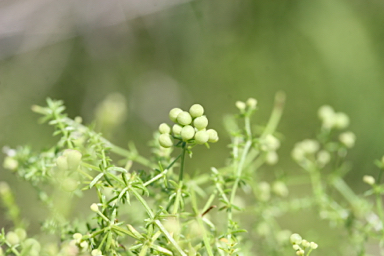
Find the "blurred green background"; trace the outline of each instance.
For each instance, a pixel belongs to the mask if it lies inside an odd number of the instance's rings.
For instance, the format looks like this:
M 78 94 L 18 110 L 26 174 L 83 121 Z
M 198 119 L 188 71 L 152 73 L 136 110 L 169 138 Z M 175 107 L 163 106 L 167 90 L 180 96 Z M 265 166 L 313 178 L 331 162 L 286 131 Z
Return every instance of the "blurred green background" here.
M 112 1 L 107 4 L 102 1 L 76 3 L 69 1 L 3 1 L 0 5 L 0 144 L 12 147 L 28 144 L 38 149 L 52 145 L 57 140 L 50 136 L 52 129 L 46 125 L 38 125 L 37 116 L 29 110 L 32 104 L 44 105 L 47 97 L 64 100 L 70 117 L 81 116 L 86 124 L 94 120 L 96 107 L 112 93 L 119 93 L 125 97 L 128 110 L 120 125 L 109 136 L 110 140 L 123 147 L 132 139 L 144 155 L 148 155 L 147 144 L 158 124 L 167 120 L 168 111 L 173 107 L 187 108 L 195 102 L 204 105 L 212 127 L 219 130 L 221 141 L 209 149 L 196 152 L 193 159 L 189 160 L 191 169 L 207 170 L 212 166 L 222 166 L 228 155 L 226 144 L 230 143 L 222 125 L 223 116 L 228 113 L 236 113 L 234 102 L 252 97 L 258 100 L 259 110 L 254 119 L 255 123 L 265 124 L 272 108 L 274 95 L 279 90 L 286 92 L 287 100 L 283 118 L 278 129 L 284 136 L 279 154 L 280 160 L 279 168 L 289 175 L 301 172 L 290 158 L 290 152 L 295 142 L 314 136 L 320 125 L 316 110 L 325 103 L 340 111 L 347 113 L 351 119 L 350 129 L 357 135 L 357 141 L 348 158 L 355 164 L 346 178 L 348 183 L 360 192 L 368 188 L 360 181 L 364 174 L 376 175 L 377 170 L 372 161 L 383 156 L 384 100 L 384 3 L 378 0 L 359 1 L 325 0 L 260 1 L 256 0 L 232 1 L 219 0 L 175 1 Z M 10 172 L 0 169 L 0 179 L 9 182 L 15 190 L 17 200 L 28 209 L 22 215 L 38 218 L 39 211 L 29 202 L 34 202 L 36 195 L 31 193 L 27 184 L 18 182 Z M 303 222 L 303 232 L 312 226 L 310 219 Z M 4 216 L 0 211 L 0 225 Z M 287 228 L 293 228 L 291 222 Z

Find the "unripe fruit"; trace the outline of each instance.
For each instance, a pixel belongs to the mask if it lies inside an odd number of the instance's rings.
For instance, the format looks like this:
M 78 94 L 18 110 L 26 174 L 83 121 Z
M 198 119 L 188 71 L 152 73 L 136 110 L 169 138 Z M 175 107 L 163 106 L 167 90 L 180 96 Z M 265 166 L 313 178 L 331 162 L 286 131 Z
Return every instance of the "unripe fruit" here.
M 18 244 L 20 241 L 19 237 L 18 236 L 15 232 L 10 231 L 10 232 L 7 233 L 5 239 L 6 237 L 6 240 L 9 244 L 14 245 Z
M 172 128 L 172 131 L 174 135 L 179 136 L 183 127 L 178 124 L 174 124 Z
M 68 168 L 67 157 L 63 155 L 61 156 L 59 156 L 56 161 L 56 163 L 57 167 L 61 170 L 68 170 Z
M 199 117 L 203 115 L 204 113 L 204 108 L 199 104 L 196 104 L 192 105 L 189 111 L 189 112 L 193 118 Z
M 159 132 L 162 134 L 169 134 L 171 130 L 171 129 L 168 124 L 164 123 L 160 124 L 159 128 Z
M 177 116 L 177 121 L 179 124 L 184 126 L 187 125 L 191 124 L 192 120 L 192 119 L 191 115 L 187 112 L 185 111 L 180 112 Z
M 201 130 L 207 127 L 208 125 L 208 118 L 207 120 L 206 116 L 199 116 L 201 117 L 197 117 L 193 122 L 194 126 L 199 130 Z
M 179 108 L 173 108 L 169 113 L 169 117 L 171 121 L 175 122 L 178 120 L 176 120 L 179 113 L 180 113 L 183 111 Z
M 195 133 L 195 131 L 193 127 L 189 125 L 187 125 L 183 127 L 181 131 L 181 135 L 182 139 L 186 141 L 192 139 L 194 137 Z
M 82 155 L 79 151 L 71 149 L 68 149 L 64 151 L 63 155 L 66 156 L 67 160 L 68 168 L 71 170 L 76 170 L 78 167 L 80 163 L 82 156 Z
M 172 146 L 173 146 L 173 142 L 170 135 L 168 134 L 161 134 L 159 137 L 159 144 L 163 147 L 168 148 Z
M 218 133 L 217 134 L 216 130 L 212 129 L 208 129 L 206 132 L 208 133 L 209 137 L 208 142 L 214 143 L 218 141 L 219 140 Z
M 198 144 L 203 144 L 207 142 L 208 142 L 209 137 L 209 133 L 208 135 L 207 131 L 198 131 L 195 135 L 195 142 Z
M 26 229 L 18 228 L 14 230 L 16 231 L 15 232 L 21 241 L 25 239 L 27 235 L 26 231 L 24 230 Z

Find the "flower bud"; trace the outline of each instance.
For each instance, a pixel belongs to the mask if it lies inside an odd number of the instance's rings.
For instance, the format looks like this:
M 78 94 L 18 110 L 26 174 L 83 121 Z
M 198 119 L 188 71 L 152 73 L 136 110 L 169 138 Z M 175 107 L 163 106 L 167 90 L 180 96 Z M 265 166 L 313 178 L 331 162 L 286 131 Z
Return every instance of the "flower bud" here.
M 189 111 L 190 115 L 194 118 L 202 116 L 204 113 L 204 108 L 199 104 L 195 104 L 193 105 L 192 105 Z
M 253 98 L 249 98 L 246 102 L 246 105 L 252 109 L 255 109 L 257 104 L 257 100 Z
M 363 182 L 364 182 L 370 185 L 374 185 L 375 184 L 375 180 L 374 177 L 373 177 L 369 175 L 364 175 L 363 178 Z
M 15 228 L 15 232 L 21 241 L 22 241 L 26 238 L 27 234 L 25 230 L 26 229 L 21 228 L 17 228 L 16 230 Z
M 95 212 L 98 212 L 99 210 L 98 205 L 95 203 L 93 203 L 90 207 L 91 210 Z
M 159 132 L 162 134 L 170 134 L 171 130 L 171 129 L 168 124 L 164 123 L 160 124 L 159 128 Z
M 302 241 L 302 238 L 299 234 L 295 233 L 290 236 L 290 241 L 292 244 L 296 244 L 300 245 Z
M 162 147 L 167 148 L 171 147 L 172 145 L 173 147 L 173 142 L 170 135 L 168 134 L 161 134 L 159 137 L 159 143 Z
M 93 251 L 92 249 L 91 255 L 94 256 L 102 256 L 102 252 L 98 249 L 94 249 Z
M 195 135 L 195 142 L 198 144 L 203 144 L 207 142 L 208 142 L 209 138 L 209 133 L 208 135 L 207 131 L 198 131 Z
M 169 116 L 170 120 L 176 123 L 177 121 L 177 117 L 179 113 L 184 112 L 179 108 L 174 108 L 169 112 Z
M 241 111 L 244 111 L 246 107 L 246 104 L 245 103 L 241 101 L 237 101 L 235 104 L 237 108 Z
M 353 147 L 355 143 L 356 137 L 354 133 L 349 131 L 350 132 L 345 132 L 339 135 L 339 139 L 347 148 L 351 148 Z
M 41 248 L 41 247 L 40 243 L 36 240 L 32 238 L 29 238 L 25 240 L 23 244 L 24 247 L 30 248 L 29 250 L 29 254 L 27 254 L 31 256 L 34 255 L 39 255 Z
M 195 134 L 195 131 L 193 127 L 189 125 L 187 125 L 183 127 L 181 131 L 181 136 L 184 141 L 187 141 L 193 138 Z
M 268 153 L 267 151 L 266 158 L 266 163 L 270 165 L 275 165 L 278 161 L 278 153 L 277 155 L 276 151 L 269 151 Z
M 313 249 L 317 249 L 318 248 L 318 244 L 314 243 L 315 242 L 310 242 L 310 247 Z
M 14 245 L 18 244 L 19 242 L 20 244 L 20 240 L 18 236 L 15 232 L 10 231 L 10 232 L 7 233 L 5 239 L 6 237 L 6 240 L 9 244 Z
M 340 112 L 335 114 L 335 125 L 334 123 L 335 128 L 342 129 L 348 127 L 350 120 L 349 122 L 349 117 L 344 113 Z
M 304 253 L 304 250 L 300 249 L 297 251 L 296 250 L 296 255 L 300 256 L 304 255 L 305 251 Z
M 172 128 L 172 131 L 175 136 L 179 136 L 183 127 L 178 124 L 174 124 Z
M 329 152 L 325 150 L 322 150 L 317 153 L 317 162 L 318 162 L 320 166 L 324 166 L 329 163 L 330 159 L 331 161 L 331 156 Z
M 177 116 L 177 122 L 181 125 L 183 126 L 191 124 L 192 120 L 192 119 L 191 115 L 187 112 L 185 111 L 180 112 Z
M 306 248 L 310 246 L 310 244 L 307 240 L 303 239 L 302 242 L 302 246 Z
M 76 170 L 78 167 L 81 161 L 82 155 L 79 151 L 71 149 L 68 149 L 64 151 L 63 155 L 66 156 L 67 160 L 68 168 L 70 170 Z
M 61 156 L 59 156 L 56 161 L 56 163 L 57 167 L 61 170 L 68 170 L 68 168 L 67 157 L 63 155 Z
M 13 157 L 8 156 L 6 157 L 5 158 L 3 163 L 3 167 L 6 169 L 12 170 L 12 171 L 17 169 L 18 165 L 18 161 L 13 158 Z
M 281 181 L 277 181 L 273 183 L 272 190 L 275 194 L 279 196 L 284 197 L 288 196 L 289 191 L 285 183 Z
M 208 120 L 206 116 L 199 116 L 201 117 L 197 117 L 193 122 L 194 126 L 199 130 L 201 130 L 207 127 L 208 125 Z
M 213 129 L 209 129 L 205 132 L 207 132 L 209 136 L 208 142 L 214 143 L 218 141 L 219 139 L 217 131 Z
M 261 148 L 263 151 L 276 151 L 280 146 L 280 142 L 277 138 L 270 134 L 269 134 L 263 139 L 262 143 Z

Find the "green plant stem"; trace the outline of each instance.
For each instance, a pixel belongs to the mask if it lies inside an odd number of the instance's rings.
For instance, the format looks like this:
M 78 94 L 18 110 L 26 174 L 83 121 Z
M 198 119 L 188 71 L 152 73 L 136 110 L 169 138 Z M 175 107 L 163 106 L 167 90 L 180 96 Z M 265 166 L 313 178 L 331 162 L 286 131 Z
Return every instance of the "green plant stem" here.
M 186 150 L 186 144 L 184 141 L 182 148 L 181 159 L 181 163 L 179 177 L 179 181 L 180 183 L 183 179 L 184 167 L 185 156 Z
M 168 232 L 159 220 L 154 220 L 155 223 L 160 230 L 167 238 L 170 242 L 176 248 L 180 255 L 185 256 L 187 256 L 183 250 L 182 250 L 178 244 Z M 137 189 L 133 189 L 131 190 L 134 195 L 144 207 L 146 209 L 147 213 L 151 219 L 154 219 L 154 214 L 146 202 L 136 190 Z
M 227 215 L 228 221 L 228 230 L 230 225 L 229 224 L 232 219 L 232 205 L 233 205 L 236 194 L 237 189 L 239 184 L 243 169 L 243 166 L 246 159 L 248 153 L 252 145 L 252 136 L 250 126 L 250 120 L 249 116 L 245 116 L 245 129 L 247 134 L 247 140 L 243 149 L 240 160 L 235 166 L 236 166 L 235 175 L 236 178 L 232 188 L 231 195 L 229 201 L 230 207 L 228 210 L 228 217 Z
M 179 182 L 175 200 L 173 209 L 172 214 L 176 215 L 179 209 L 180 203 L 182 199 L 183 178 L 184 169 L 184 165 L 186 149 L 186 143 L 184 142 L 182 146 L 181 161 L 179 177 Z
M 265 138 L 268 134 L 272 134 L 276 129 L 278 124 L 280 121 L 282 115 L 285 102 L 285 96 L 284 92 L 280 92 L 282 91 L 276 93 L 275 98 L 274 107 L 271 115 L 266 127 L 263 132 L 261 136 L 261 138 Z

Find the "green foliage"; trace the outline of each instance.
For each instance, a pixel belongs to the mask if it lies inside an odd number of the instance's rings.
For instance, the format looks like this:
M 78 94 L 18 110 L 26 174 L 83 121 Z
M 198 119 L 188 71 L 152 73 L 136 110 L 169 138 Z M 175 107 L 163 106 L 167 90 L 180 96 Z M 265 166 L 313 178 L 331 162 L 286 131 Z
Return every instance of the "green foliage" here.
M 316 243 L 305 240 L 279 223 L 279 217 L 305 209 L 315 208 L 319 213 L 319 217 L 346 229 L 347 242 L 340 241 L 340 246 L 345 246 L 345 255 L 365 255 L 365 244 L 368 239 L 375 239 L 382 244 L 384 235 L 382 226 L 384 218 L 381 196 L 384 190 L 380 182 L 384 165 L 383 161 L 376 161 L 381 173 L 376 181 L 372 176 L 365 176 L 364 181 L 372 187 L 364 196 L 357 196 L 342 179 L 348 169 L 345 159 L 348 149 L 354 146 L 355 134 L 343 130 L 349 125 L 349 118 L 343 113 L 336 113 L 328 105 L 319 110 L 322 126 L 316 140 L 308 139 L 296 144 L 292 152 L 293 159 L 308 173 L 314 194 L 303 197 L 290 198 L 287 174 L 278 174 L 274 180 L 268 182 L 262 179 L 263 165 L 275 165 L 278 161 L 277 151 L 280 146 L 281 135 L 275 132 L 282 114 L 285 96 L 278 92 L 270 119 L 262 129 L 252 124 L 252 117 L 257 108 L 257 101 L 251 98 L 244 102 L 235 102 L 240 113 L 225 118 L 225 125 L 231 137 L 230 157 L 223 167 L 200 173 L 188 169 L 188 161 L 193 161 L 192 152 L 199 149 L 198 144 L 206 144 L 218 141 L 218 133 L 212 129 L 206 130 L 208 119 L 202 106 L 198 104 L 193 105 L 188 112 L 175 107 L 168 115 L 174 123 L 173 127 L 163 122 L 150 143 L 152 155 L 148 158 L 141 156 L 131 141 L 127 149 L 120 148 L 104 138 L 91 127 L 83 125 L 80 118 L 70 119 L 64 112 L 63 102 L 48 99 L 46 107 L 34 106 L 32 110 L 43 115 L 42 120 L 55 127 L 54 135 L 59 137 L 57 144 L 50 148 L 37 152 L 28 147 L 13 149 L 6 148 L 5 166 L 36 189 L 37 195 L 50 214 L 41 225 L 41 233 L 30 239 L 26 231 L 28 220 L 22 220 L 10 187 L 5 183 L 0 183 L 0 195 L 14 228 L 3 228 L 0 237 L 0 255 L 40 255 L 44 256 L 97 255 L 113 256 L 136 255 L 208 255 L 292 255 L 292 245 L 297 255 L 308 255 L 318 247 Z M 72 217 L 71 212 L 76 211 L 76 206 L 72 203 L 76 197 L 90 206 L 85 214 Z M 97 201 L 89 202 L 83 196 L 92 193 Z M 375 204 L 366 198 L 371 195 L 375 197 Z M 334 190 L 342 196 L 335 196 Z

